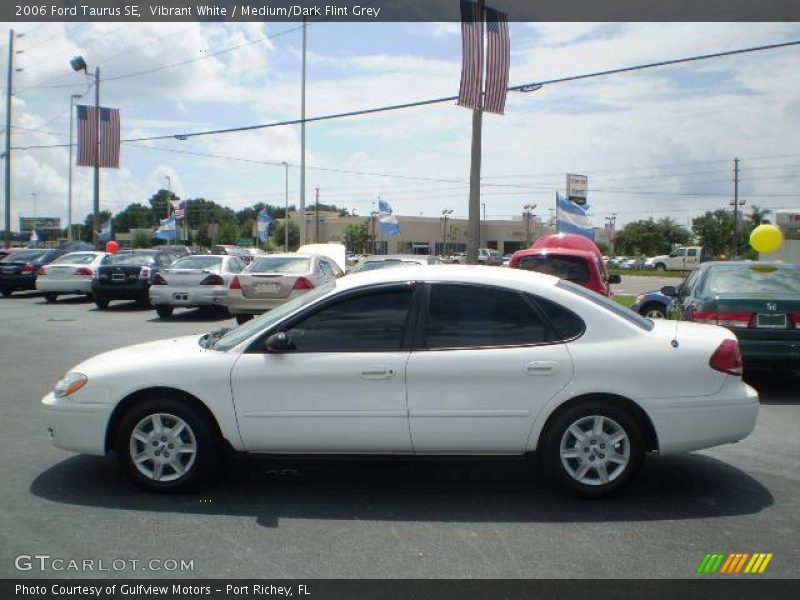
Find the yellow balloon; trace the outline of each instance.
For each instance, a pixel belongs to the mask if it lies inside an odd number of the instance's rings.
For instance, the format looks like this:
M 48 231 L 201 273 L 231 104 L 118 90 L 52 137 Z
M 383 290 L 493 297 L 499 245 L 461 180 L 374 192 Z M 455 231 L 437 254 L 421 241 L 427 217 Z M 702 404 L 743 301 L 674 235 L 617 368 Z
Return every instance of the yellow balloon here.
M 760 253 L 771 253 L 777 251 L 783 243 L 783 236 L 780 230 L 776 226 L 769 224 L 763 224 L 758 226 L 751 232 L 750 239 L 750 244 L 753 249 Z

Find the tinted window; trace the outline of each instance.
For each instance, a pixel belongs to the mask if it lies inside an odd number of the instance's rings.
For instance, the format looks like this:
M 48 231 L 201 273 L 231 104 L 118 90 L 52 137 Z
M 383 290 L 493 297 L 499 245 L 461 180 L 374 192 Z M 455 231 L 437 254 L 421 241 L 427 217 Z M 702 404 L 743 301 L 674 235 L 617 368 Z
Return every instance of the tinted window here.
M 589 282 L 590 274 L 587 261 L 580 257 L 549 254 L 544 255 L 526 256 L 521 258 L 518 264 L 518 268 L 528 270 L 549 274 L 564 279 L 578 283 L 585 283 Z
M 704 287 L 704 296 L 712 296 L 718 294 L 768 294 L 776 296 L 790 294 L 800 294 L 800 268 L 776 268 L 775 266 L 754 264 L 750 265 L 714 268 L 710 269 Z
M 581 318 L 566 308 L 552 301 L 539 297 L 533 297 L 534 301 L 544 313 L 552 326 L 555 330 L 555 336 L 558 341 L 562 341 L 574 339 L 582 335 L 585 330 L 585 325 Z
M 447 284 L 434 284 L 431 288 L 428 315 L 425 332 L 425 346 L 430 349 L 499 346 L 516 346 L 547 342 L 547 330 L 544 322 L 519 292 L 497 288 L 480 286 Z
M 171 266 L 173 269 L 218 269 L 222 262 L 222 257 L 218 256 L 190 256 L 176 260 Z
M 645 330 L 649 331 L 653 329 L 655 325 L 652 321 L 641 316 L 634 311 L 621 305 L 615 301 L 583 287 L 567 281 L 559 281 L 556 285 L 589 300 L 595 304 Z
M 297 352 L 346 352 L 393 351 L 401 349 L 405 325 L 411 301 L 412 290 L 406 289 L 371 293 L 347 299 L 325 307 L 318 312 L 298 323 L 286 333 Z
M 697 248 L 687 249 L 687 256 L 693 256 L 693 257 L 697 255 Z
M 95 260 L 97 255 L 93 253 L 74 253 L 62 256 L 55 260 L 52 264 L 88 264 Z
M 686 251 L 683 247 L 679 249 L 674 251 L 671 255 L 671 257 L 680 257 L 684 256 Z
M 33 261 L 39 258 L 46 253 L 42 250 L 30 250 L 28 251 L 19 251 L 12 254 L 2 259 L 4 263 L 5 262 L 24 262 Z
M 119 252 L 113 255 L 107 255 L 101 262 L 102 265 L 139 265 L 146 264 L 154 260 L 154 253 L 148 252 Z
M 274 272 L 292 274 L 302 274 L 307 273 L 310 269 L 310 259 L 301 257 L 274 256 L 255 259 L 248 267 L 248 272 Z
M 320 269 L 325 277 L 328 279 L 334 279 L 334 275 L 332 270 L 329 264 L 324 260 L 320 260 Z

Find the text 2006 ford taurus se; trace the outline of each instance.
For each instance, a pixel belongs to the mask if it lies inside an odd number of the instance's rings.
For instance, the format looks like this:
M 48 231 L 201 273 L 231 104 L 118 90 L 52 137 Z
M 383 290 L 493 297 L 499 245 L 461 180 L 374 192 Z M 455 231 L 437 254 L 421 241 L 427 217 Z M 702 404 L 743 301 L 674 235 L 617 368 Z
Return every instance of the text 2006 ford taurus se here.
M 475 455 L 521 455 L 535 451 L 555 480 L 580 493 L 597 496 L 615 491 L 632 478 L 647 452 L 676 453 L 738 441 L 753 431 L 758 409 L 758 394 L 741 380 L 742 365 L 736 339 L 728 329 L 709 325 L 650 321 L 592 292 L 550 276 L 516 270 L 442 266 L 386 269 L 347 277 L 298 298 L 238 328 L 132 346 L 102 354 L 75 366 L 42 401 L 47 428 L 56 447 L 100 456 L 115 449 L 122 467 L 141 485 L 156 490 L 176 489 L 208 475 L 225 451 L 290 454 Z

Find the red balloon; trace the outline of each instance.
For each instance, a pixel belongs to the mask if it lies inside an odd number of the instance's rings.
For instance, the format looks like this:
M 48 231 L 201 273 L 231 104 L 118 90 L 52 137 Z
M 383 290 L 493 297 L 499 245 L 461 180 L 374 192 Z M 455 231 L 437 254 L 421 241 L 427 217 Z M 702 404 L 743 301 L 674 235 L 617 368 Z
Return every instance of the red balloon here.
M 105 250 L 110 253 L 114 254 L 120 250 L 120 246 L 118 242 L 111 240 L 106 243 Z

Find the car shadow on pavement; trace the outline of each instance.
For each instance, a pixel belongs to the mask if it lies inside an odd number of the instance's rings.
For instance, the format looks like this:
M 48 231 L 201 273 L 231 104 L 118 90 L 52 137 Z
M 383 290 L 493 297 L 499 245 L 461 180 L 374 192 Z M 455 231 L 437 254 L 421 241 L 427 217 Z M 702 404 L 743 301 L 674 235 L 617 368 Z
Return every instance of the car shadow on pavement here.
M 773 495 L 759 481 L 733 466 L 702 454 L 648 459 L 639 478 L 622 493 L 612 498 L 599 500 L 580 499 L 557 490 L 528 460 L 304 460 L 271 458 L 233 459 L 218 480 L 197 492 L 177 494 L 157 494 L 142 491 L 127 480 L 111 459 L 85 456 L 72 457 L 43 472 L 30 486 L 31 494 L 54 502 L 115 510 L 239 516 L 253 516 L 262 527 L 278 527 L 282 518 L 301 519 L 431 522 L 601 522 L 700 519 L 757 513 L 773 504 Z
M 759 392 L 759 403 L 767 405 L 800 405 L 800 371 L 781 371 L 777 370 L 773 372 L 767 371 L 758 371 L 745 374 L 745 381 Z
M 165 318 L 161 318 L 154 314 L 153 318 L 147 321 L 151 323 L 175 322 L 208 322 L 210 323 L 232 319 L 234 318 L 222 310 L 218 310 L 199 308 L 188 310 L 184 309 L 174 312 L 172 316 Z

